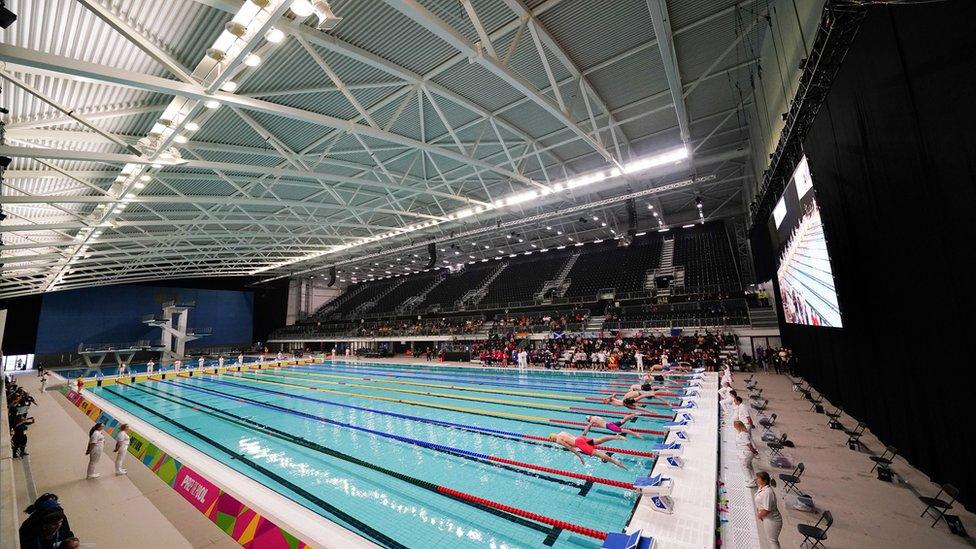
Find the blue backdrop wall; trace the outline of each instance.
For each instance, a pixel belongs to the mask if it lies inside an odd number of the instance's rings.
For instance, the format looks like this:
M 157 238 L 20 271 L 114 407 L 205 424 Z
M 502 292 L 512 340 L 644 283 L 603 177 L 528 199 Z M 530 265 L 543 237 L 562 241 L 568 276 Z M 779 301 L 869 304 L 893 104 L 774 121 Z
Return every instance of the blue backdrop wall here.
M 231 345 L 251 343 L 254 300 L 253 292 L 143 286 L 134 285 L 93 288 L 44 294 L 37 331 L 36 350 L 37 354 L 75 352 L 79 343 L 109 343 L 133 341 L 142 339 L 159 340 L 160 330 L 143 325 L 140 320 L 144 314 L 161 312 L 161 304 L 171 300 L 196 302 L 196 306 L 190 313 L 188 326 L 198 328 L 212 328 L 214 334 L 187 345 Z

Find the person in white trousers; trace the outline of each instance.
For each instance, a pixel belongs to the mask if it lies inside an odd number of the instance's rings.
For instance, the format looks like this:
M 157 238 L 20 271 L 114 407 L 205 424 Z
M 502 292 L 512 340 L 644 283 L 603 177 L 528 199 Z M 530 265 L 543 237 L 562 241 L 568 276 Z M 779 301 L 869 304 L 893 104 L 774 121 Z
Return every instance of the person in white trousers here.
M 242 353 L 238 355 L 238 360 L 237 362 L 238 366 L 242 366 L 244 363 L 244 354 Z
M 198 361 L 198 369 L 202 371 L 205 367 L 205 358 L 201 356 Z
M 89 457 L 86 479 L 93 479 L 97 478 L 101 475 L 95 472 L 95 468 L 101 457 L 103 451 L 105 435 L 102 431 L 103 427 L 103 423 L 96 423 L 89 432 L 89 438 L 86 453 Z
M 746 486 L 750 488 L 757 487 L 754 477 L 753 459 L 758 453 L 751 440 L 748 430 L 741 421 L 737 420 L 732 424 L 736 432 L 736 447 L 741 464 L 748 474 L 751 480 Z
M 178 374 L 182 365 L 182 361 L 180 360 L 175 360 L 173 364 L 174 368 L 174 372 Z
M 518 365 L 520 370 L 525 370 L 528 366 L 528 354 L 526 350 L 522 349 L 518 354 Z
M 218 368 L 223 368 L 224 366 L 225 360 L 222 354 L 218 358 Z
M 775 483 L 765 471 L 757 473 L 755 479 L 759 488 L 754 498 L 757 516 L 761 523 L 763 532 L 767 540 L 769 549 L 780 549 L 779 538 L 783 524 L 782 518 L 778 509 L 776 496 L 773 490 Z
M 46 389 L 46 385 L 48 381 L 48 374 L 49 373 L 45 372 L 41 375 L 40 382 L 40 390 L 42 394 Z
M 147 370 L 146 370 L 148 375 L 152 375 L 153 373 L 155 364 L 153 360 L 149 360 L 146 365 L 147 366 Z
M 130 443 L 129 428 L 128 424 L 122 424 L 116 437 L 116 444 L 115 449 L 116 453 L 115 464 L 115 473 L 118 475 L 123 475 L 128 472 L 123 467 L 123 463 Z
M 638 372 L 644 372 L 644 367 L 643 360 L 644 356 L 639 349 L 635 354 L 636 367 Z

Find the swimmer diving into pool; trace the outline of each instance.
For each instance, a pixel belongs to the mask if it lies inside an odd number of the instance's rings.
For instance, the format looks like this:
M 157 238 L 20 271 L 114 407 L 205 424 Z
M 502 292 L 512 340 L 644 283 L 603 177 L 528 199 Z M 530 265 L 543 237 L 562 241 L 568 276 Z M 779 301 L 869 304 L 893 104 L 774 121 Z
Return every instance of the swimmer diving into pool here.
M 589 438 L 584 435 L 575 437 L 565 431 L 557 433 L 553 433 L 548 436 L 549 441 L 558 443 L 578 457 L 585 466 L 585 461 L 580 453 L 595 457 L 605 462 L 609 462 L 626 470 L 628 468 L 622 463 L 605 452 L 594 448 L 598 445 L 610 440 L 615 440 L 624 439 L 624 437 L 619 435 L 609 435 L 594 439 Z
M 637 417 L 637 414 L 630 414 L 617 421 L 611 422 L 606 421 L 606 419 L 599 416 L 587 416 L 587 424 L 582 433 L 585 436 L 592 427 L 607 429 L 616 434 L 625 435 L 633 435 L 639 438 L 643 438 L 640 434 L 635 431 L 623 427 L 627 422 L 632 421 Z
M 644 392 L 631 390 L 624 394 L 622 398 L 617 398 L 616 392 L 602 400 L 603 403 L 607 404 L 635 409 L 640 401 L 646 399 L 653 399 L 670 406 L 671 404 L 658 396 L 658 392 L 652 391 Z

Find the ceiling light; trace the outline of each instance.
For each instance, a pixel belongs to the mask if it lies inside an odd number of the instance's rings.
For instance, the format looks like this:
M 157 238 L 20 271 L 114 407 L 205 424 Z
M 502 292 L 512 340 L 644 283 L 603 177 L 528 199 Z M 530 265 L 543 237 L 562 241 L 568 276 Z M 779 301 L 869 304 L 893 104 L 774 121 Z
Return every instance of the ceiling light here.
M 215 100 L 209 100 L 204 103 L 205 107 L 209 109 L 216 109 L 220 106 L 220 102 L 219 102 Z
M 162 168 L 163 167 L 162 164 L 155 163 L 151 165 L 153 167 L 151 168 L 157 169 L 157 170 Z
M 200 129 L 200 125 L 194 122 L 189 122 L 184 127 L 187 131 L 194 132 Z
M 594 221 L 598 221 L 600 219 L 597 216 L 593 216 L 592 218 Z
M 140 180 L 144 182 L 147 182 L 151 180 L 151 176 L 147 175 L 142 175 L 141 177 L 140 175 Z
M 222 84 L 221 89 L 227 92 L 234 92 L 238 88 L 238 84 L 234 81 L 228 80 Z
M 138 182 L 134 184 L 134 188 L 137 189 L 142 189 L 146 187 L 145 183 L 139 182 Z
M 607 225 L 608 224 L 604 222 L 600 224 L 602 225 L 600 226 L 606 227 Z
M 290 11 L 299 17 L 307 17 L 313 13 L 314 8 L 311 2 L 307 0 L 293 0 L 289 7 Z
M 254 67 L 258 66 L 261 62 L 261 57 L 255 54 L 251 53 L 246 56 L 244 60 L 244 64 L 250 67 Z
M 564 233 L 561 231 L 557 231 L 558 236 L 559 235 L 561 235 Z
M 186 136 L 182 135 L 176 135 L 173 140 L 175 142 L 180 144 L 184 144 L 188 142 L 188 138 Z
M 265 35 L 265 38 L 268 42 L 276 44 L 282 42 L 285 36 L 284 32 L 279 29 L 273 27 L 267 31 Z

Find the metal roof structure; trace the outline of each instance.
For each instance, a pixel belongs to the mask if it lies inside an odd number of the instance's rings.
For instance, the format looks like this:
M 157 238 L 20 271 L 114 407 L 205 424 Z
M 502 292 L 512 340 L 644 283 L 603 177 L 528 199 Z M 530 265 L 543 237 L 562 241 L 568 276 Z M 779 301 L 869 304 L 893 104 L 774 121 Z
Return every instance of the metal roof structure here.
M 751 84 L 770 0 L 332 0 L 329 7 L 342 20 L 331 30 L 320 30 L 320 11 L 304 0 L 7 0 L 18 21 L 0 33 L 0 105 L 9 111 L 1 154 L 13 160 L 3 175 L 0 297 L 109 284 L 186 277 L 256 275 L 267 279 L 318 273 L 330 266 L 417 270 L 414 255 L 434 240 L 449 264 L 620 235 L 630 229 L 630 218 L 651 230 L 742 213 L 742 185 L 752 174 L 748 166 L 749 134 L 743 110 L 752 104 Z

